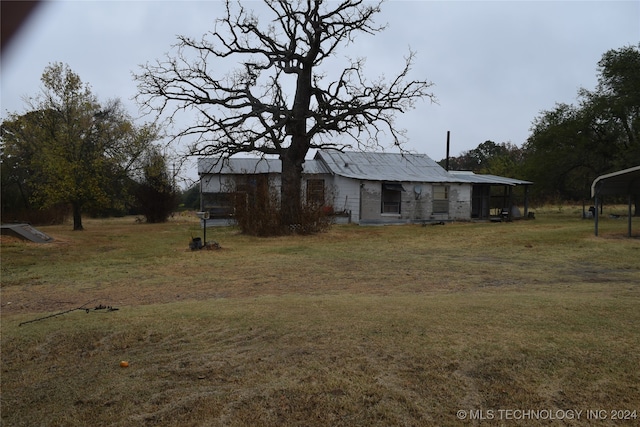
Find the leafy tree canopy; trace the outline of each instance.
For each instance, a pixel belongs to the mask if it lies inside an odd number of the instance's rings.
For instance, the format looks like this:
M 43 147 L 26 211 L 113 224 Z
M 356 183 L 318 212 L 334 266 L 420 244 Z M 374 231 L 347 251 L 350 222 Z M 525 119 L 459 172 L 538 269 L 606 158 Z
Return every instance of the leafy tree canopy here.
M 19 182 L 32 203 L 41 208 L 61 204 L 70 204 L 73 210 L 74 230 L 82 230 L 82 212 L 91 208 L 110 207 L 123 201 L 121 196 L 126 186 L 127 174 L 135 165 L 136 160 L 157 136 L 156 129 L 150 126 L 136 127 L 117 99 L 101 105 L 87 85 L 66 64 L 54 63 L 47 66 L 42 75 L 43 90 L 40 94 L 28 99 L 30 111 L 22 115 L 13 114 L 2 124 L 2 141 L 4 156 L 12 170 L 8 173 L 14 182 Z
M 492 141 L 487 140 L 474 149 L 462 152 L 460 156 L 449 158 L 449 170 L 466 170 L 478 173 L 517 177 L 517 167 L 522 161 L 522 150 L 514 144 L 508 142 L 498 144 Z M 442 159 L 439 164 L 444 167 L 446 163 L 446 159 Z
M 144 215 L 148 223 L 165 223 L 178 206 L 178 196 L 173 183 L 173 178 L 168 168 L 166 157 L 156 148 L 151 148 L 143 154 L 141 161 L 141 168 L 137 181 L 135 193 L 137 210 Z
M 525 145 L 526 169 L 527 178 L 536 182 L 535 188 L 536 194 L 571 199 L 589 198 L 590 183 L 599 175 L 617 170 L 640 165 L 640 46 L 629 46 L 606 52 L 598 64 L 598 85 L 594 91 L 580 89 L 578 105 L 557 104 L 553 110 L 544 111 L 534 120 L 531 130 L 531 135 Z

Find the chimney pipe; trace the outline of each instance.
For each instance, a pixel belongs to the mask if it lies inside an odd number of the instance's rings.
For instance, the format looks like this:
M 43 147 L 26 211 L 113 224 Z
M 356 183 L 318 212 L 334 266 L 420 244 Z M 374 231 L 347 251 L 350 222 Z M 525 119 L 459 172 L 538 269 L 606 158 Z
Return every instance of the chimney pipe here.
M 446 160 L 445 167 L 446 171 L 449 171 L 449 167 L 450 167 L 449 163 L 450 151 L 450 131 L 447 131 L 446 151 Z

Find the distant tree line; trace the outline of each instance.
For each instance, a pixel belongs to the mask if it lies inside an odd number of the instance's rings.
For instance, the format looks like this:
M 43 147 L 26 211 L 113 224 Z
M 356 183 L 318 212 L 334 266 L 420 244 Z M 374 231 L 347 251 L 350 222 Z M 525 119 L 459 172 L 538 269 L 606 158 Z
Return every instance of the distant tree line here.
M 598 63 L 598 83 L 595 90 L 579 89 L 577 105 L 558 104 L 551 110 L 543 111 L 533 121 L 529 138 L 521 148 L 509 142 L 496 143 L 492 141 L 485 141 L 476 148 L 449 159 L 450 170 L 469 170 L 479 173 L 493 174 L 534 181 L 531 197 L 539 203 L 554 201 L 576 201 L 589 199 L 591 182 L 600 175 L 640 165 L 640 45 L 607 51 Z M 640 215 L 640 193 L 635 196 L 636 215 Z M 444 167 L 447 159 L 438 162 Z

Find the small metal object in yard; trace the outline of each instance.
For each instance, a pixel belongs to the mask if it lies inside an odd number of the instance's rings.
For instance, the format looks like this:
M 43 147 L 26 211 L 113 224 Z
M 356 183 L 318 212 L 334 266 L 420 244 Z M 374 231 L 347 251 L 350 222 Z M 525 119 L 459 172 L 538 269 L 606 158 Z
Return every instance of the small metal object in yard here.
M 191 250 L 208 249 L 208 250 L 215 249 L 221 249 L 220 245 L 215 241 L 210 243 L 206 241 L 207 221 L 210 217 L 210 213 L 207 211 L 200 212 L 196 212 L 196 214 L 203 222 L 203 238 L 197 237 L 192 237 L 192 240 L 189 246 Z
M 207 211 L 203 211 L 201 212 L 197 212 L 196 214 L 199 218 L 203 220 L 203 231 L 204 235 L 203 242 L 205 246 L 206 244 L 206 237 L 207 221 L 210 217 L 210 213 Z
M 194 237 L 196 238 L 192 238 L 192 240 L 189 246 L 191 250 L 207 249 L 208 250 L 216 250 L 221 249 L 221 247 L 218 242 L 212 241 L 214 242 L 211 242 L 203 243 L 201 238 L 199 237 Z
M 192 238 L 192 240 L 189 246 L 191 250 L 198 250 L 202 248 L 203 247 L 202 240 L 200 237 L 194 237 L 196 238 Z
M 204 211 L 202 212 L 197 212 L 197 216 L 203 220 L 203 235 L 204 233 L 203 242 L 204 246 L 206 246 L 206 233 L 207 225 L 206 223 L 210 216 L 209 212 L 208 211 Z

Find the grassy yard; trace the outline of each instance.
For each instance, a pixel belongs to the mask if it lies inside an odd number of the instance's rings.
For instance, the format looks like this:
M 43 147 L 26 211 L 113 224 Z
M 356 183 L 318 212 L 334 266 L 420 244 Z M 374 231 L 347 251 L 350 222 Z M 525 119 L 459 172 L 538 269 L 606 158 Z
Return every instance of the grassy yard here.
M 139 224 L 132 218 L 85 220 L 85 232 L 72 232 L 69 225 L 38 228 L 56 238 L 55 243 L 38 245 L 2 236 L 1 319 L 1 426 L 294 426 L 537 426 L 557 425 L 632 426 L 640 423 L 640 222 L 634 218 L 634 238 L 626 238 L 626 219 L 601 219 L 599 237 L 593 237 L 593 221 L 580 219 L 579 207 L 537 209 L 535 220 L 506 223 L 457 223 L 441 226 L 335 227 L 319 235 L 262 239 L 242 235 L 234 228 L 208 229 L 207 238 L 219 242 L 221 250 L 190 251 L 190 237 L 203 235 L 193 216 L 179 216 L 163 225 Z M 34 320 L 75 308 L 84 308 L 38 321 Z

